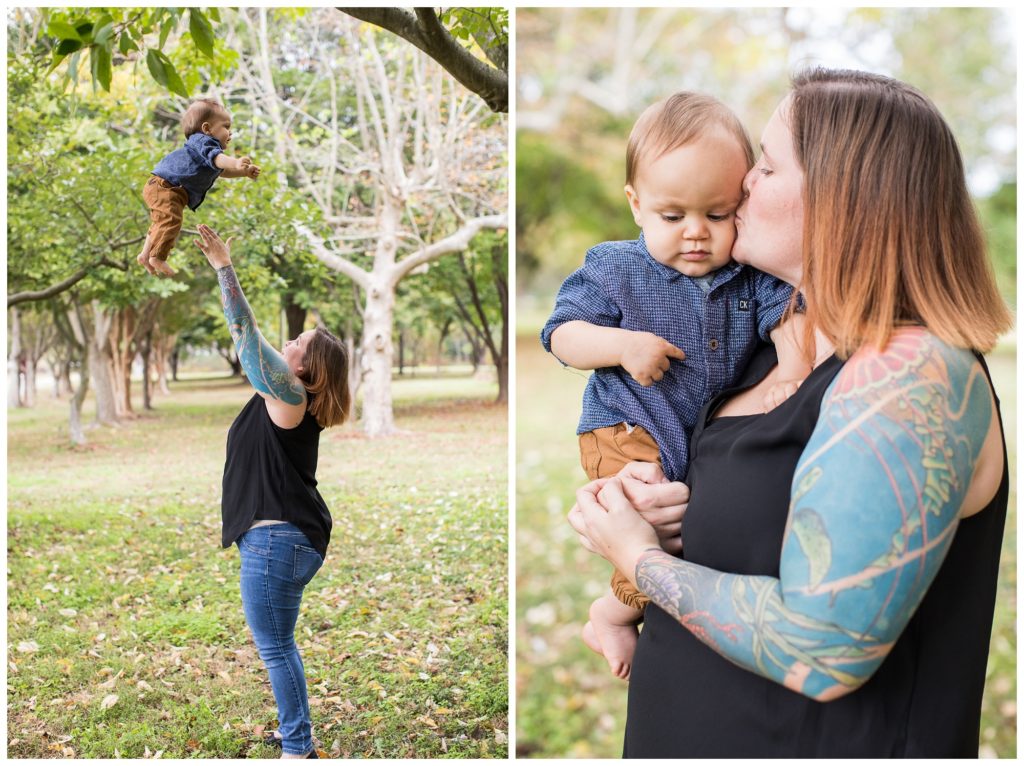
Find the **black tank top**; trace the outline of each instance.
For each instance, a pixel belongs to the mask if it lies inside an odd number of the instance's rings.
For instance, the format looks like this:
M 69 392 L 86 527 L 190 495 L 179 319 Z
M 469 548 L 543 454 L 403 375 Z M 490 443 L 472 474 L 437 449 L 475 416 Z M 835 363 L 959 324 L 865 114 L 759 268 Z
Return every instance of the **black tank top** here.
M 980 715 L 1008 493 L 1005 441 L 1003 479 L 993 501 L 982 511 L 962 521 L 936 579 L 888 657 L 864 687 L 834 701 L 818 703 L 737 666 L 715 653 L 653 603 L 648 608 L 631 672 L 624 756 L 630 757 L 978 757 Z M 774 347 L 767 347 L 754 357 L 738 388 L 715 397 L 702 411 L 692 438 L 688 481 L 693 495 L 683 521 L 684 559 L 724 572 L 776 577 L 790 500 L 791 481 L 800 456 L 816 424 L 823 395 L 843 364 L 834 356 L 813 371 L 791 399 L 765 415 L 709 418 L 725 398 L 760 381 L 776 363 Z
M 257 519 L 285 521 L 294 524 L 304 533 L 314 548 L 325 558 L 332 525 L 330 513 L 317 488 L 316 473 L 320 432 L 323 430 L 308 410 L 300 424 L 292 429 L 280 428 L 271 421 L 264 399 L 255 393 L 236 418 L 228 432 L 222 496 L 222 545 L 227 548 L 246 532 Z

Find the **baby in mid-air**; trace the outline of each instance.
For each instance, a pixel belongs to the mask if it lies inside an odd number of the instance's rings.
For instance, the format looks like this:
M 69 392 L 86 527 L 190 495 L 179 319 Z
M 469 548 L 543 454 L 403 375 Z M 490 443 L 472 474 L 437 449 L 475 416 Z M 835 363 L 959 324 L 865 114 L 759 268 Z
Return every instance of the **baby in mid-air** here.
M 255 180 L 261 172 L 248 156 L 231 157 L 224 153 L 231 140 L 231 116 L 217 100 L 205 98 L 194 101 L 183 114 L 181 125 L 186 137 L 185 144 L 164 157 L 154 169 L 143 190 L 143 198 L 150 212 L 151 224 L 143 249 L 136 260 L 151 274 L 169 276 L 176 273 L 165 263 L 179 236 L 183 220 L 183 210 L 186 205 L 195 212 L 217 178 L 248 177 Z
M 543 346 L 567 366 L 595 370 L 585 390 L 578 431 L 583 468 L 591 479 L 613 476 L 630 461 L 658 462 L 669 481 L 684 480 L 688 464 L 689 439 L 703 404 L 738 381 L 759 339 L 774 341 L 779 357 L 778 383 L 765 398 L 769 408 L 790 397 L 811 367 L 800 346 L 799 313 L 782 322 L 792 298 L 792 287 L 771 276 L 731 261 L 731 251 L 736 234 L 734 214 L 743 197 L 742 182 L 755 161 L 750 141 L 738 118 L 714 97 L 682 91 L 647 108 L 632 129 L 627 148 L 625 193 L 641 235 L 635 240 L 602 243 L 589 250 L 583 266 L 567 278 L 559 290 L 554 311 L 541 333 Z M 608 592 L 593 602 L 582 636 L 589 647 L 605 656 L 614 674 L 627 679 L 647 598 L 638 592 L 624 575 L 615 571 Z

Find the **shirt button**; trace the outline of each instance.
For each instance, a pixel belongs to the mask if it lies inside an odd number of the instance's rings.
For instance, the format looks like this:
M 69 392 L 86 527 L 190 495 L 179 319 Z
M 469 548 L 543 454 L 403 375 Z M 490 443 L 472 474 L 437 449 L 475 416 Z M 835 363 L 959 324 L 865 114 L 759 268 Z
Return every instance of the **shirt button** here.
M 711 339 L 708 345 L 710 350 L 714 351 L 718 349 L 719 343 L 717 339 Z

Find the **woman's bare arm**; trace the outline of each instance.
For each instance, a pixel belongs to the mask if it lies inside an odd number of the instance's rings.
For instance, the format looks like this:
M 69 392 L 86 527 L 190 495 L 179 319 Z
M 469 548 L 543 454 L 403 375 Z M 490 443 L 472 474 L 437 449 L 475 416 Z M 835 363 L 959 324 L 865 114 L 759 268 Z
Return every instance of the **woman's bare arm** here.
M 837 698 L 861 686 L 884 660 L 931 584 L 952 542 L 971 481 L 994 421 L 992 396 L 983 371 L 969 352 L 948 347 L 920 330 L 902 330 L 884 352 L 865 350 L 851 357 L 826 395 L 818 423 L 796 470 L 778 578 L 726 574 L 674 558 L 648 544 L 638 560 L 632 551 L 638 588 L 716 652 L 751 671 L 820 701 Z

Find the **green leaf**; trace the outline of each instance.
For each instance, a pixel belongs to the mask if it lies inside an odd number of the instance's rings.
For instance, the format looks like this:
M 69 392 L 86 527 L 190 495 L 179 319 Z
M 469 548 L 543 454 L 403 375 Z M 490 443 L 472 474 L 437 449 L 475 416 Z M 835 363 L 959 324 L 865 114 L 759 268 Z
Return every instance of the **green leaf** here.
M 67 55 L 81 49 L 85 43 L 78 39 L 63 39 L 57 46 L 55 50 L 57 55 L 62 58 Z
M 132 50 L 137 50 L 137 47 L 130 37 L 127 33 L 122 33 L 119 37 L 118 43 L 119 49 L 122 55 L 127 55 Z
M 164 62 L 165 57 L 158 51 L 154 49 L 148 49 L 146 59 L 147 65 L 152 76 L 156 82 L 165 87 L 168 87 L 168 82 L 166 70 Z
M 220 15 L 219 8 L 215 7 L 208 8 L 209 15 L 213 22 L 220 23 L 221 19 Z
M 167 86 L 170 91 L 185 98 L 189 98 L 189 92 L 181 78 L 170 61 L 165 59 L 164 64 L 167 81 Z
M 93 37 L 95 43 L 105 46 L 113 35 L 114 28 L 112 17 L 108 14 L 104 14 L 97 22 L 95 33 Z
M 91 48 L 90 57 L 94 84 L 98 82 L 105 91 L 109 92 L 111 80 L 111 52 L 109 48 L 101 45 L 97 45 Z
M 162 22 L 160 28 L 160 32 L 158 48 L 162 49 L 164 46 L 171 30 L 176 26 L 177 19 L 169 14 Z
M 53 20 L 48 23 L 47 29 L 47 33 L 51 36 L 59 38 L 63 40 L 70 39 L 80 39 L 77 30 L 69 23 Z
M 94 24 L 88 21 L 84 21 L 75 25 L 75 29 L 79 38 L 80 38 L 84 41 L 91 41 Z
M 212 26 L 200 10 L 196 8 L 192 8 L 190 12 L 190 32 L 198 50 L 212 60 L 214 57 L 214 34 Z

